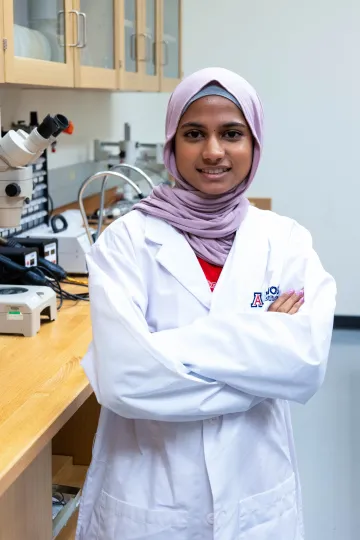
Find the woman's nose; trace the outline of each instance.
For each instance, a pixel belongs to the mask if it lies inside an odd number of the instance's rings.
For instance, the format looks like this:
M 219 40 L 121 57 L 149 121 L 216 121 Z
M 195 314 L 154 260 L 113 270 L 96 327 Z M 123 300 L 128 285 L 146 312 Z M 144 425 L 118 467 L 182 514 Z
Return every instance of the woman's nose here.
M 216 162 L 222 159 L 224 155 L 224 150 L 221 143 L 215 135 L 206 140 L 205 145 L 203 149 L 203 157 L 204 161 Z

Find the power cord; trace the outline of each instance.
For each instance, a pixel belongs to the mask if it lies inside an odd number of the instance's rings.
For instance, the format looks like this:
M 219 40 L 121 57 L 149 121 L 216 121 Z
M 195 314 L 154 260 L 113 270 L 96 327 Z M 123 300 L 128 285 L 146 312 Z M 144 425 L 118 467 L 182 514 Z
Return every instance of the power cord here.
M 0 265 L 4 266 L 7 270 L 11 270 L 11 281 L 16 283 L 19 279 L 20 283 L 27 285 L 50 286 L 54 291 L 59 301 L 58 310 L 61 309 L 64 300 L 81 301 L 89 301 L 89 295 L 88 291 L 83 293 L 78 294 L 70 293 L 63 288 L 59 279 L 49 268 L 45 266 L 25 267 L 16 263 L 7 257 L 0 255 Z M 86 283 L 77 283 L 81 286 L 86 286 Z M 74 283 L 77 280 L 71 280 L 70 283 Z
M 48 284 L 49 284 L 56 294 L 59 300 L 59 304 L 57 309 L 60 310 L 63 304 L 63 300 L 82 301 L 89 301 L 89 292 L 77 294 L 70 293 L 61 286 L 61 282 L 57 278 L 50 270 L 45 267 L 37 266 L 40 270 L 49 276 L 48 280 Z

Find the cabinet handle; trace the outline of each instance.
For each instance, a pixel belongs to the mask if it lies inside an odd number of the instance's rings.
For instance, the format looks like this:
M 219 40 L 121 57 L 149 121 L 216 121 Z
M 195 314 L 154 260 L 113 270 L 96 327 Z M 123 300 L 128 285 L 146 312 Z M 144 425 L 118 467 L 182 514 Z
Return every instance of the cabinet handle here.
M 137 54 L 137 49 L 138 37 L 136 33 L 132 33 L 130 37 L 130 55 L 131 59 L 136 61 L 137 60 L 136 56 Z
M 154 66 L 156 66 L 157 54 L 157 50 L 158 42 L 154 41 L 152 44 L 152 61 Z
M 69 13 L 71 13 L 75 14 L 76 18 L 77 28 L 77 40 L 75 43 L 71 44 L 69 44 L 69 47 L 78 47 L 80 44 L 79 35 L 80 37 L 80 15 L 79 11 L 75 10 L 70 10 Z
M 82 40 L 81 44 L 78 45 L 78 48 L 85 48 L 87 45 L 87 24 L 86 13 L 82 12 L 79 12 L 79 17 L 81 17 L 83 22 L 82 29 Z
M 165 52 L 164 56 L 164 60 L 161 65 L 164 66 L 168 65 L 169 59 L 169 45 L 167 41 L 163 40 L 160 43 L 164 46 L 163 49 Z
M 140 36 L 144 37 L 145 41 L 145 57 L 138 60 L 142 62 L 148 62 L 150 59 L 151 61 L 151 52 L 148 56 L 148 50 L 147 43 L 149 40 L 150 46 L 150 50 L 151 48 L 151 36 L 147 34 L 143 33 L 139 33 L 138 36 Z
M 59 10 L 57 14 L 57 31 L 56 29 L 57 35 L 57 40 L 59 47 L 63 47 L 62 48 L 65 46 L 64 39 L 64 32 L 61 32 L 61 18 L 64 17 L 64 10 Z M 65 23 L 63 27 L 64 29 L 65 32 Z

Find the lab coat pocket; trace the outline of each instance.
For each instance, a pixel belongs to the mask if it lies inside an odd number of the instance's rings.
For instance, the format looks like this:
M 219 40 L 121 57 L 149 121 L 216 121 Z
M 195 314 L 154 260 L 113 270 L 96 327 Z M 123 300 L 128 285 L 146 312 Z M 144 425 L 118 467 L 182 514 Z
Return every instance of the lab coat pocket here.
M 297 508 L 296 503 L 296 488 L 295 475 L 293 474 L 287 481 L 270 490 L 248 498 L 240 502 L 239 515 L 240 534 L 237 540 L 294 540 L 299 537 Z
M 170 540 L 187 540 L 187 512 L 179 510 L 151 510 L 132 505 L 117 499 L 102 491 L 100 506 L 99 521 L 99 527 L 97 540 Z

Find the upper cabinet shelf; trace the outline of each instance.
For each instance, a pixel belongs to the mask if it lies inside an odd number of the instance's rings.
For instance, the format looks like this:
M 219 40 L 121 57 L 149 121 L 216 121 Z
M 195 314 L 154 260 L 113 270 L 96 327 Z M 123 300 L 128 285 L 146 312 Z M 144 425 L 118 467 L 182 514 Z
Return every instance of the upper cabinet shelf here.
M 181 79 L 181 0 L 0 0 L 0 15 L 3 19 L 3 53 L 0 57 L 0 82 L 57 87 L 86 88 L 137 91 L 172 91 Z

